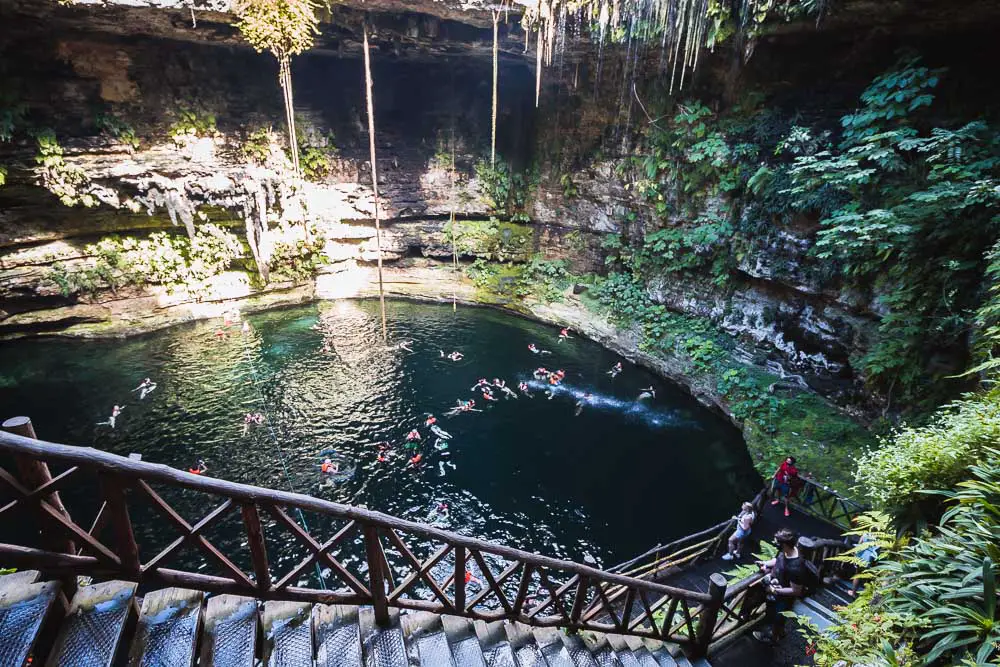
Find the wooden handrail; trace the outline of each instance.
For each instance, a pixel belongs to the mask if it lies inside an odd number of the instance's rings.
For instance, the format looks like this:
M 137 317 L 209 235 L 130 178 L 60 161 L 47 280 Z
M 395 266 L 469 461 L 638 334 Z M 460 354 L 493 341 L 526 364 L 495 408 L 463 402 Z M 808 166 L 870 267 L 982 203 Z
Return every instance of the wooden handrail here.
M 260 487 L 183 472 L 165 465 L 135 460 L 88 447 L 70 446 L 25 438 L 13 434 L 0 432 L 0 452 L 27 455 L 40 460 L 55 460 L 130 478 L 163 482 L 173 485 L 223 496 L 246 503 L 266 503 L 283 505 L 389 529 L 402 529 L 409 533 L 479 551 L 484 551 L 507 559 L 570 572 L 608 583 L 638 587 L 654 594 L 679 596 L 705 603 L 710 599 L 707 594 L 631 578 L 569 561 L 565 561 L 446 531 L 379 512 L 329 501 L 302 494 Z

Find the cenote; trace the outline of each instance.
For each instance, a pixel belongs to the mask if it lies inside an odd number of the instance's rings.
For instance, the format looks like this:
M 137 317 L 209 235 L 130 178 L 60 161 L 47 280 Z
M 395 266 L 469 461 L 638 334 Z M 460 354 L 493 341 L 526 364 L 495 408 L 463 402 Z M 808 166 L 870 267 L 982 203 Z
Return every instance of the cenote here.
M 594 343 L 577 336 L 559 343 L 557 329 L 491 309 L 392 301 L 389 341 L 410 341 L 413 352 L 381 345 L 377 303 L 341 300 L 250 315 L 248 333 L 233 325 L 223 337 L 219 321 L 182 325 L 127 340 L 66 341 L 32 340 L 5 344 L 0 352 L 3 381 L 0 398 L 9 413 L 32 415 L 42 439 L 94 447 L 186 469 L 202 458 L 211 476 L 311 494 L 578 562 L 589 557 L 606 566 L 729 517 L 740 501 L 754 494 L 760 483 L 737 430 L 677 388 Z M 533 395 L 488 402 L 470 390 L 479 378 L 502 378 L 513 388 L 527 380 Z M 144 548 L 169 543 L 175 536 L 162 520 L 135 521 Z M 566 379 L 549 400 L 531 374 L 540 365 L 566 371 Z M 237 554 L 242 539 L 238 524 L 222 522 L 214 538 Z M 424 420 L 433 413 L 452 438 L 446 450 L 438 450 Z M 404 437 L 414 427 L 422 433 L 420 465 L 410 466 Z M 318 469 L 326 451 L 346 472 L 326 482 Z M 445 418 L 444 411 L 470 397 L 482 411 Z M 176 499 L 192 524 L 211 508 Z M 133 390 L 147 376 L 158 386 L 144 401 Z M 265 424 L 243 431 L 246 413 L 265 414 Z M 103 424 L 116 403 L 124 408 L 113 430 Z M 641 388 L 655 386 L 656 400 L 637 402 Z M 613 381 L 606 372 L 621 360 L 625 370 Z M 440 356 L 456 349 L 465 357 L 456 363 Z M 527 347 L 531 342 L 552 354 L 535 356 Z M 592 394 L 578 416 L 575 407 L 584 394 Z M 271 556 L 293 560 L 297 553 L 289 543 L 289 553 Z M 435 510 L 441 502 L 450 508 L 446 519 Z M 379 461 L 380 446 L 388 444 L 386 461 Z

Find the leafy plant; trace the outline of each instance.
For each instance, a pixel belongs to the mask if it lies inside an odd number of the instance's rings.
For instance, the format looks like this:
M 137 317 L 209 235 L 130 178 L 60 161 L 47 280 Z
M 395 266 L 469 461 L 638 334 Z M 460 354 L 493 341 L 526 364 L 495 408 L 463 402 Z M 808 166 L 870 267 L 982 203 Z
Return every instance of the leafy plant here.
M 38 150 L 35 160 L 38 165 L 36 172 L 42 185 L 58 197 L 61 203 L 70 207 L 80 204 L 89 208 L 97 205 L 98 201 L 94 196 L 86 191 L 86 187 L 90 182 L 83 170 L 76 166 L 65 162 L 63 149 L 52 130 L 43 130 L 36 135 Z
M 240 148 L 241 153 L 244 159 L 250 162 L 262 165 L 267 163 L 271 156 L 273 146 L 277 143 L 275 135 L 270 127 L 260 127 L 247 135 Z
M 102 132 L 116 140 L 129 146 L 131 151 L 139 149 L 140 143 L 133 127 L 126 121 L 114 115 L 103 113 L 97 116 L 96 121 L 96 125 Z
M 480 160 L 474 165 L 480 192 L 491 213 L 511 217 L 526 214 L 526 210 L 537 176 L 521 172 L 514 172 L 511 166 L 498 157 L 495 166 L 486 160 Z
M 916 539 L 900 551 L 898 559 L 891 559 L 877 566 L 892 584 L 888 587 L 886 605 L 895 612 L 924 620 L 917 641 L 929 664 L 944 657 L 953 662 L 971 658 L 978 664 L 985 664 L 1000 658 L 1000 610 L 997 603 L 996 575 L 1000 549 L 1000 450 L 990 449 L 983 462 L 970 468 L 972 479 L 959 483 L 956 490 L 939 492 L 951 506 L 933 533 Z
M 749 563 L 745 564 L 740 564 L 722 573 L 726 576 L 728 585 L 732 586 L 759 573 L 761 571 L 755 563 Z M 753 553 L 751 558 L 755 561 L 767 561 L 776 557 L 778 549 L 773 543 L 766 541 L 761 541 L 759 545 L 759 552 Z
M 313 276 L 329 261 L 324 252 L 326 240 L 318 228 L 312 225 L 307 226 L 282 223 L 277 230 L 272 231 L 275 240 L 269 263 L 271 274 L 297 281 L 301 281 Z
M 1000 441 L 1000 389 L 995 388 L 987 393 L 958 400 L 939 410 L 927 425 L 919 427 L 903 427 L 879 439 L 879 446 L 858 458 L 856 476 L 859 487 L 867 498 L 877 507 L 912 517 L 922 507 L 932 503 L 933 497 L 919 495 L 921 490 L 931 488 L 948 489 L 964 477 L 968 467 L 980 459 L 985 451 Z M 933 515 L 933 507 L 928 510 Z
M 195 138 L 216 136 L 218 134 L 215 115 L 198 109 L 183 108 L 178 111 L 177 120 L 169 127 L 169 135 L 175 143 L 182 145 Z

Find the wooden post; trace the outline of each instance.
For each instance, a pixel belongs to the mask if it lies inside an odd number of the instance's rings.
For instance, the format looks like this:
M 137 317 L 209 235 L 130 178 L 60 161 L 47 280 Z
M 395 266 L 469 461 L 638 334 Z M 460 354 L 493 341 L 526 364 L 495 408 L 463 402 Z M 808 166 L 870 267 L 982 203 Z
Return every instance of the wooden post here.
M 15 461 L 19 476 L 23 485 L 31 491 L 51 481 L 52 477 L 46 462 L 25 456 L 17 455 Z M 37 439 L 30 417 L 19 416 L 7 419 L 0 426 L 6 432 L 32 439 Z M 63 504 L 57 490 L 40 498 L 46 501 L 66 517 L 70 518 L 69 512 Z M 59 553 L 76 554 L 76 548 L 71 539 L 59 539 L 51 544 Z
M 586 593 L 590 585 L 589 577 L 581 576 L 578 583 L 570 616 L 570 623 L 572 627 L 578 623 L 583 611 L 586 601 Z
M 389 623 L 388 603 L 385 589 L 384 576 L 382 568 L 383 557 L 382 548 L 377 533 L 377 528 L 373 525 L 364 525 L 363 532 L 366 554 L 369 571 L 369 582 L 376 624 L 385 628 Z
M 267 592 L 271 587 L 271 580 L 269 571 L 265 540 L 259 514 L 256 505 L 250 503 L 246 503 L 241 506 L 241 513 L 247 532 L 252 564 L 258 589 L 262 593 Z
M 125 499 L 125 487 L 120 478 L 101 473 L 100 482 L 102 490 L 113 527 L 116 543 L 116 551 L 121 560 L 124 575 L 138 582 L 141 578 L 141 562 Z
M 455 546 L 455 571 L 454 575 L 455 589 L 455 608 L 460 613 L 465 612 L 466 600 L 466 585 L 465 581 L 466 561 L 466 550 L 464 546 Z
M 696 640 L 692 648 L 692 658 L 700 658 L 706 655 L 718 620 L 718 616 L 724 599 L 727 586 L 727 581 L 721 573 L 713 573 L 709 579 L 709 593 L 711 600 L 703 605 L 696 632 Z

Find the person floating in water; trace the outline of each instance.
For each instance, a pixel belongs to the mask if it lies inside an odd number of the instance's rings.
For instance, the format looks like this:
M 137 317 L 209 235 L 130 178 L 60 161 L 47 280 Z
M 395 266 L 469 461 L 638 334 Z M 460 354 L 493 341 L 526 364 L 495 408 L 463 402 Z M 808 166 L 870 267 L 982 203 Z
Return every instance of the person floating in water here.
M 141 400 L 154 391 L 157 387 L 156 383 L 152 382 L 150 378 L 147 377 L 141 382 L 139 386 L 132 390 L 132 392 L 140 391 L 139 398 Z
M 457 351 L 453 351 L 447 355 L 444 354 L 443 350 L 439 350 L 440 358 L 447 358 L 451 360 L 456 362 L 461 360 L 465 357 L 461 352 Z
M 379 446 L 379 450 L 377 456 L 377 460 L 380 464 L 388 461 L 389 449 L 387 445 L 383 444 Z
M 622 372 L 622 366 L 621 362 L 618 362 L 606 373 L 613 379 Z
M 466 570 L 464 576 L 464 584 L 468 585 L 472 583 L 481 588 L 482 584 L 481 580 L 474 576 L 470 571 Z
M 320 467 L 323 474 L 337 474 L 340 470 L 339 463 L 333 462 L 330 458 L 326 458 L 322 463 Z
M 533 342 L 528 345 L 528 350 L 535 354 L 543 355 L 547 355 L 551 354 L 551 351 L 546 350 L 538 348 Z
M 401 349 L 411 353 L 414 353 L 410 346 L 415 342 L 411 340 L 405 340 L 393 346 L 389 346 L 388 349 L 393 350 L 397 349 Z
M 256 412 L 258 413 L 246 413 L 244 421 L 243 435 L 246 436 L 251 425 L 262 425 L 265 419 L 262 413 Z
M 422 454 L 418 452 L 411 457 L 408 462 L 409 466 L 415 467 L 421 463 L 422 459 Z
M 321 348 L 322 352 L 329 354 L 333 352 L 332 346 L 330 342 L 325 339 Z
M 641 401 L 655 398 L 656 394 L 654 387 L 648 387 L 641 390 L 637 400 Z
M 489 387 L 484 387 L 482 390 L 482 395 L 483 399 L 488 401 L 495 402 L 498 400 L 491 391 Z
M 487 386 L 487 388 L 490 384 L 488 380 L 484 378 L 480 378 L 477 382 L 471 389 L 471 391 L 476 391 L 482 387 Z
M 529 390 L 529 385 L 525 382 L 521 381 L 518 385 L 518 390 L 528 398 L 533 398 L 533 394 Z
M 455 416 L 464 412 L 480 412 L 482 411 L 474 408 L 475 404 L 475 400 L 463 401 L 458 398 L 456 407 L 453 408 L 444 414 L 448 416 Z
M 436 425 L 431 425 L 430 428 L 431 432 L 439 438 L 445 440 L 451 439 L 451 435 Z
M 448 442 L 444 439 L 440 438 L 436 438 L 433 444 L 434 448 L 439 451 L 443 451 L 447 450 L 449 446 Z
M 189 468 L 188 473 L 196 475 L 201 475 L 207 472 L 208 470 L 207 466 L 203 460 L 199 459 L 196 465 Z
M 561 343 L 565 340 L 571 338 L 569 334 L 569 327 L 561 329 L 557 343 Z
M 425 427 L 429 427 L 436 423 L 437 421 L 436 416 L 435 418 L 433 414 L 428 413 L 427 417 L 424 423 Z
M 120 415 L 124 408 L 116 404 L 113 406 L 112 413 L 107 421 L 99 422 L 98 425 L 108 425 L 112 429 L 114 429 L 116 425 L 116 418 Z
M 406 436 L 406 442 L 420 441 L 422 439 L 420 434 L 417 429 L 412 429 Z
M 548 379 L 549 384 L 553 386 L 559 386 L 563 380 L 565 376 L 565 372 L 561 369 L 557 371 L 549 374 Z
M 533 372 L 533 376 L 537 379 L 541 379 L 549 377 L 549 371 L 544 367 L 540 367 Z
M 576 404 L 574 416 L 579 416 L 585 406 L 589 403 L 592 398 L 592 394 L 586 393 Z

